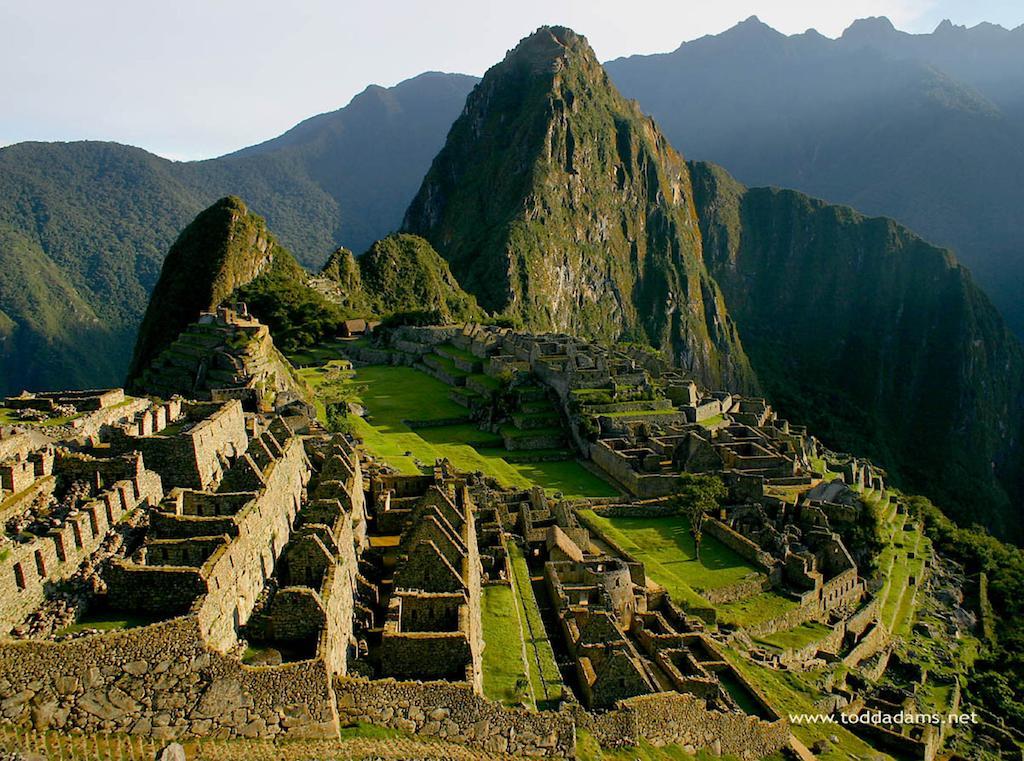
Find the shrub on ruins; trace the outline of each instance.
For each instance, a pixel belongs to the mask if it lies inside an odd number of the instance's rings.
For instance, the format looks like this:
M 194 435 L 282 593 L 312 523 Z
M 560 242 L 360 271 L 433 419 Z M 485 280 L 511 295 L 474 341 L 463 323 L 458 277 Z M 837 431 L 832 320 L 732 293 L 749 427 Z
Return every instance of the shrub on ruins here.
M 439 311 L 435 310 L 410 310 L 392 313 L 382 321 L 382 328 L 392 328 L 404 326 L 427 326 L 440 324 L 444 322 Z
M 235 300 L 246 302 L 254 315 L 268 326 L 278 347 L 287 352 L 312 346 L 338 333 L 341 323 L 346 316 L 338 305 L 332 303 L 306 284 L 306 274 L 292 257 L 278 255 L 267 270 L 249 283 L 236 290 L 234 296 Z
M 875 500 L 862 498 L 861 507 L 854 522 L 846 523 L 837 523 L 834 527 L 853 556 L 863 575 L 868 576 L 877 570 L 880 554 L 885 544 L 884 532 L 886 519 L 885 514 L 888 504 Z
M 688 517 L 695 546 L 695 559 L 700 562 L 700 545 L 703 533 L 703 523 L 708 514 L 718 510 L 721 500 L 727 496 L 728 490 L 718 475 L 684 473 L 679 476 L 680 488 L 678 493 L 673 499 L 671 507 L 678 513 Z
M 501 315 L 486 318 L 481 322 L 483 324 L 501 328 L 507 328 L 515 330 L 521 330 L 525 327 L 522 318 L 516 315 Z

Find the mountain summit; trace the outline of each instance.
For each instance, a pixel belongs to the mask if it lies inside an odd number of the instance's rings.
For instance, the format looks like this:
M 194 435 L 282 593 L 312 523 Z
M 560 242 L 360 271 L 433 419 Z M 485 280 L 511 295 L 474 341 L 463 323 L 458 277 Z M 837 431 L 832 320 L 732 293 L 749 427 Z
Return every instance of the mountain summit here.
M 278 246 L 262 219 L 250 213 L 246 205 L 236 197 L 225 197 L 201 213 L 181 234 L 169 251 L 138 334 L 129 376 L 134 378 L 202 312 L 216 308 L 237 288 L 252 281 L 272 263 Z
M 585 38 L 565 27 L 544 27 L 520 42 L 474 89 L 406 214 L 403 229 L 426 238 L 449 262 L 457 279 L 486 309 L 512 318 L 533 329 L 563 331 L 604 339 L 630 339 L 664 349 L 697 378 L 710 384 L 750 389 L 756 383 L 719 289 L 704 267 L 688 169 L 652 121 L 616 91 Z

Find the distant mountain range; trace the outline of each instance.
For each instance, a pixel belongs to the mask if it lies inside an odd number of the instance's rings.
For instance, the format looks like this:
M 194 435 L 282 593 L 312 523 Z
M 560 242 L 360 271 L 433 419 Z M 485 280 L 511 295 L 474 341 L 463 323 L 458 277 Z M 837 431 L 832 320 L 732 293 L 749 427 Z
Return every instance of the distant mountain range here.
M 110 143 L 24 143 L 0 149 L 0 394 L 26 389 L 115 385 L 124 381 L 136 332 L 165 255 L 181 229 L 201 210 L 225 195 L 242 194 L 255 210 L 270 220 L 277 236 L 305 266 L 320 266 L 341 241 L 359 252 L 395 228 L 476 79 L 460 75 L 428 73 L 387 89 L 372 85 L 341 110 L 311 118 L 276 139 L 218 159 L 196 162 L 171 162 L 136 148 Z
M 894 482 L 932 495 L 954 516 L 983 522 L 1004 536 L 1021 537 L 1018 502 L 1024 486 L 1024 351 L 987 297 L 949 251 L 933 246 L 890 219 L 869 217 L 789 190 L 749 189 L 712 163 L 683 161 L 654 122 L 618 92 L 584 38 L 565 27 L 545 27 L 521 42 L 472 91 L 404 216 L 403 234 L 378 241 L 358 260 L 347 250 L 336 251 L 316 283 L 349 313 L 385 315 L 408 309 L 482 318 L 477 302 L 492 315 L 530 330 L 567 332 L 608 341 L 627 340 L 661 349 L 691 377 L 713 387 L 766 394 L 786 417 L 809 426 L 829 445 L 883 462 Z M 140 330 L 134 366 L 138 374 L 201 310 L 240 297 L 270 326 L 276 341 L 312 346 L 341 318 L 259 219 L 240 200 L 228 198 L 199 215 L 172 246 Z
M 986 23 L 969 29 L 944 22 L 931 34 L 913 35 L 897 31 L 886 18 L 857 20 L 839 39 L 829 39 L 813 31 L 786 37 L 753 17 L 726 32 L 685 43 L 672 53 L 618 59 L 605 65 L 615 84 L 657 120 L 675 146 L 689 158 L 717 162 L 746 184 L 793 188 L 830 201 L 848 204 L 865 213 L 891 216 L 938 245 L 951 247 L 982 283 L 1017 334 L 1024 335 L 1024 240 L 1024 118 L 1024 26 L 1011 31 Z

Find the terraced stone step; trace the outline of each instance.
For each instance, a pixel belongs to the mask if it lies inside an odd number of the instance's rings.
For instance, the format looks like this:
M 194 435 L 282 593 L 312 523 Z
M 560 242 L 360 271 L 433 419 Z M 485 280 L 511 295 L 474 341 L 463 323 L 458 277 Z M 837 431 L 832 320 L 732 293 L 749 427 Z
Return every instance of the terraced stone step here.
M 453 363 L 454 367 L 462 371 L 469 373 L 482 373 L 483 365 L 482 361 L 474 355 L 469 352 L 450 345 L 442 345 L 435 348 L 435 354 Z
M 446 373 L 453 376 L 468 376 L 470 373 L 457 367 L 454 361 L 444 356 L 437 354 L 427 354 L 422 357 L 423 363 L 432 368 Z
M 521 404 L 528 402 L 547 400 L 547 392 L 545 388 L 540 386 L 521 386 L 516 389 L 517 395 Z
M 560 449 L 565 448 L 567 443 L 564 431 L 560 428 L 542 428 L 526 430 L 522 430 L 513 426 L 502 426 L 501 432 L 505 448 L 512 451 L 548 449 Z
M 516 428 L 523 430 L 534 430 L 553 427 L 557 426 L 560 420 L 559 414 L 552 409 L 550 411 L 530 413 L 521 412 L 512 414 L 511 419 Z
M 455 387 L 450 390 L 448 394 L 449 399 L 462 406 L 470 410 L 482 408 L 487 404 L 487 399 L 476 391 L 470 388 L 467 383 L 467 387 Z
M 608 404 L 583 404 L 583 411 L 589 414 L 599 414 L 654 411 L 674 411 L 672 401 L 664 398 L 654 400 L 645 400 L 621 402 L 616 402 Z
M 466 387 L 483 396 L 488 397 L 500 390 L 501 386 L 500 382 L 493 378 L 484 374 L 477 373 L 467 376 L 466 381 Z
M 426 360 L 433 358 L 440 364 L 441 358 L 436 355 L 426 355 L 423 361 L 413 365 L 414 368 L 450 386 L 465 386 L 467 375 L 453 368 L 452 371 L 439 367 L 427 364 Z
M 664 423 L 679 423 L 684 424 L 690 421 L 686 414 L 674 409 L 667 410 L 643 411 L 635 411 L 604 413 L 600 416 L 610 418 L 620 422 L 641 422 L 646 421 Z

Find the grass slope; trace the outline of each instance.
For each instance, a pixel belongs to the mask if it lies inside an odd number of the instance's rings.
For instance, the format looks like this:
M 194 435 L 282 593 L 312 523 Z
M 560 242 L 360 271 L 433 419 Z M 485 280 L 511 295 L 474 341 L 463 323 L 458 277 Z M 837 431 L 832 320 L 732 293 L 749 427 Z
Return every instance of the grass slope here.
M 532 704 L 533 694 L 529 687 L 523 637 L 515 594 L 510 586 L 500 585 L 488 585 L 482 589 L 482 624 L 484 643 L 483 661 L 484 679 L 484 693 L 487 698 L 507 705 Z
M 610 518 L 599 516 L 591 510 L 585 510 L 580 513 L 585 522 L 596 527 L 620 547 L 645 564 L 647 575 L 664 588 L 679 602 L 706 608 L 710 605 L 700 592 L 731 585 L 760 574 L 759 570 L 713 537 L 707 535 L 702 539 L 700 563 L 696 561 L 694 545 L 688 519 L 683 516 L 647 518 L 618 517 Z
M 615 488 L 574 460 L 533 463 L 511 463 L 502 458 L 509 453 L 502 448 L 487 446 L 478 449 L 470 444 L 489 441 L 494 436 L 463 422 L 444 426 L 412 428 L 402 421 L 439 421 L 466 417 L 466 410 L 447 397 L 450 389 L 446 384 L 413 368 L 401 366 L 370 366 L 358 368 L 353 379 L 359 390 L 360 398 L 368 413 L 366 418 L 353 417 L 354 429 L 370 451 L 403 473 L 414 474 L 441 458 L 447 458 L 460 470 L 485 473 L 509 487 L 526 488 L 536 484 L 551 492 L 560 492 L 569 497 L 612 496 L 617 493 Z M 327 373 L 325 366 L 300 369 L 300 376 L 314 387 L 320 384 Z

